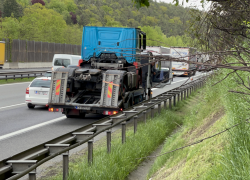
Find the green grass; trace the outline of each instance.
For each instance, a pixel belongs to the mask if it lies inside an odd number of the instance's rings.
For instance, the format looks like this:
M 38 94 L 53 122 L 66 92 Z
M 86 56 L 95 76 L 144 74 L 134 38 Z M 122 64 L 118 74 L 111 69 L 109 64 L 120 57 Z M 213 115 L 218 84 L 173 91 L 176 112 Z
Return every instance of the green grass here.
M 7 81 L 5 80 L 0 80 L 0 84 L 5 84 L 16 83 L 25 82 L 29 82 L 33 80 L 34 79 L 36 78 L 33 77 L 29 77 L 31 78 L 22 78 L 24 79 L 18 78 L 14 80 L 15 79 L 8 79 Z
M 208 171 L 208 168 L 214 166 L 217 158 L 214 153 L 215 152 L 219 153 L 224 145 L 223 136 L 217 138 L 211 139 L 176 152 L 164 155 L 157 158 L 148 175 L 148 179 L 153 176 L 153 179 L 202 179 Z M 182 110 L 184 111 L 179 114 L 184 120 L 181 129 L 170 137 L 166 139 L 165 143 L 162 149 L 161 153 L 167 152 L 172 150 L 186 145 L 208 136 L 214 133 L 223 129 L 226 121 L 226 116 L 215 122 L 212 129 L 209 128 L 212 124 L 213 115 L 223 110 L 221 100 L 218 93 L 211 91 L 207 88 L 203 88 L 199 90 L 199 95 L 192 100 L 192 98 L 184 103 L 190 104 L 191 108 Z M 211 124 L 208 123 L 211 121 Z
M 161 144 L 163 143 L 166 138 L 172 134 L 174 130 L 175 130 L 182 125 L 184 119 L 183 116 L 175 115 L 180 111 L 184 115 L 187 110 L 189 105 L 188 101 L 195 100 L 194 96 L 193 96 L 186 101 L 188 102 L 181 102 L 172 110 L 165 110 L 159 115 L 158 115 L 153 119 L 148 120 L 147 123 L 139 122 L 138 126 L 138 130 L 136 134 L 133 133 L 133 127 L 131 126 L 127 128 L 126 136 L 127 138 L 125 144 L 121 144 L 121 130 L 112 133 L 112 150 L 110 154 L 107 154 L 106 143 L 106 138 L 104 138 L 98 143 L 94 145 L 94 163 L 90 166 L 88 165 L 87 154 L 86 150 L 82 153 L 83 155 L 72 160 L 70 164 L 69 177 L 68 179 L 103 179 L 125 179 L 144 159 L 139 158 L 147 156 L 152 152 Z M 62 174 L 56 172 L 56 176 L 49 177 L 48 179 L 62 179 Z
M 250 175 L 250 138 L 249 123 L 243 123 L 237 127 L 230 130 L 228 140 L 229 145 L 224 152 L 220 154 L 218 160 L 221 165 L 216 168 L 214 168 L 209 178 L 226 180 L 237 179 L 249 179 Z M 243 121 L 249 117 L 249 102 L 250 98 L 246 95 L 237 94 L 228 92 L 230 90 L 242 91 L 242 85 L 239 85 L 236 81 L 241 82 L 240 78 L 236 75 L 230 75 L 226 80 L 221 83 L 216 87 L 218 90 L 223 100 L 223 104 L 226 110 L 228 117 L 226 125 L 228 127 Z M 245 83 L 248 84 L 247 78 L 250 74 L 247 72 L 238 72 L 239 76 L 242 77 Z M 221 79 L 228 73 L 232 70 L 221 70 L 216 80 Z
M 250 128 L 248 123 L 242 123 L 241 125 L 221 135 L 205 141 L 201 143 L 176 152 L 159 157 L 156 160 L 148 175 L 154 179 L 202 179 L 235 180 L 249 179 L 250 175 Z M 200 101 L 190 112 L 185 115 L 183 124 L 181 130 L 167 139 L 163 148 L 162 153 L 178 148 L 205 137 L 212 135 L 225 129 L 226 128 L 243 121 L 250 116 L 249 107 L 250 98 L 245 95 L 237 94 L 228 92 L 228 90 L 242 91 L 242 86 L 236 82 L 241 82 L 240 78 L 236 75 L 230 75 L 227 79 L 216 85 L 212 86 L 215 82 L 217 82 L 226 76 L 226 75 L 233 70 L 220 70 L 209 80 L 206 85 L 201 91 Z M 219 118 L 213 125 L 201 133 L 201 129 L 212 119 L 214 114 L 222 113 L 223 110 L 225 115 Z M 247 85 L 247 78 L 250 74 L 246 72 L 238 72 Z

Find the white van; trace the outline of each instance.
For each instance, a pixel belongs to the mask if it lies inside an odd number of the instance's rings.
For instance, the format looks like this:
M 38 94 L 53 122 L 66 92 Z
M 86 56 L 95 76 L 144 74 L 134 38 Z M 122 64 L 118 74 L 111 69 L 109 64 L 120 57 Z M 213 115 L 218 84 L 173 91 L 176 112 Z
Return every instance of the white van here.
M 69 65 L 78 65 L 78 63 L 81 58 L 82 57 L 77 55 L 63 54 L 55 54 L 53 58 L 52 65 L 52 71 L 55 71 L 57 68 L 66 67 Z

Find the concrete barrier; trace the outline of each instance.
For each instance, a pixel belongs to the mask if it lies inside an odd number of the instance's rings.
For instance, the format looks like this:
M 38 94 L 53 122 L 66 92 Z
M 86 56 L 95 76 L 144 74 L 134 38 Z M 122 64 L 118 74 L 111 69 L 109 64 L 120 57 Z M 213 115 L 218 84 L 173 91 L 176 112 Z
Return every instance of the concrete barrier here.
M 29 62 L 25 63 L 19 62 L 6 63 L 6 61 L 3 67 L 5 69 L 11 69 L 26 68 L 51 68 L 52 66 L 52 62 Z

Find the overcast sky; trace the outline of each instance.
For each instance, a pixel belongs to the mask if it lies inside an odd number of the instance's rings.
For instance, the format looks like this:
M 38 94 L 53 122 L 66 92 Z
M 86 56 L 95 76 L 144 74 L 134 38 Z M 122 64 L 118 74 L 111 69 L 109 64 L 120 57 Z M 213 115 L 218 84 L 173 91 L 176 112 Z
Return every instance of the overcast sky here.
M 183 1 L 184 5 L 184 7 L 195 7 L 201 10 L 203 9 L 202 7 L 202 3 L 201 5 L 200 0 L 189 0 L 188 4 L 187 2 L 186 4 L 186 0 L 179 0 L 179 4 L 181 5 Z M 176 4 L 172 2 L 174 1 L 172 0 L 155 0 L 158 2 L 164 2 L 169 3 Z M 206 2 L 205 5 L 205 7 L 203 8 L 207 9 L 211 3 L 212 2 Z

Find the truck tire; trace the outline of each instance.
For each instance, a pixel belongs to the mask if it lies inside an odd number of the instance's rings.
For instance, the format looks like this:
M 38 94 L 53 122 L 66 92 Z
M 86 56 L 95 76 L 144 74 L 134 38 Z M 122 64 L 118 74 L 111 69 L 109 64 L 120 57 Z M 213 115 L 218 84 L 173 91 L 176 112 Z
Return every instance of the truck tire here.
M 87 113 L 80 113 L 80 117 L 79 115 L 80 118 L 85 118 L 86 114 Z
M 27 107 L 30 109 L 34 109 L 35 105 L 29 104 L 27 104 Z

